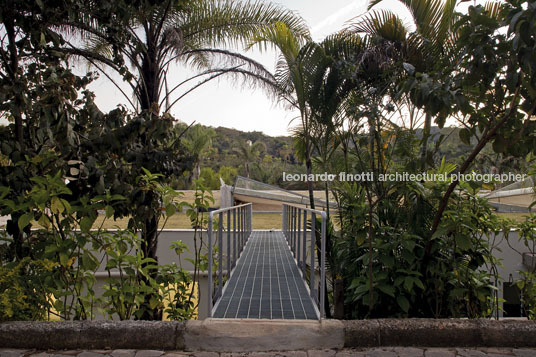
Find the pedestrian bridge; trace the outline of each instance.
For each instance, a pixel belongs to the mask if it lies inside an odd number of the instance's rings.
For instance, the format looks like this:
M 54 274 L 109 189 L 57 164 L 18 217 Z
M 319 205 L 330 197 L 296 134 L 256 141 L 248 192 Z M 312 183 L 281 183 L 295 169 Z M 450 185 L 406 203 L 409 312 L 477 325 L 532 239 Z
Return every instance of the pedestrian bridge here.
M 252 230 L 252 204 L 247 204 L 227 208 L 211 212 L 209 216 L 208 244 L 210 257 L 208 271 L 212 272 L 209 276 L 209 317 L 218 318 L 281 319 L 314 320 L 324 317 L 325 265 L 325 241 L 326 217 L 325 212 L 284 204 L 282 214 L 282 230 Z

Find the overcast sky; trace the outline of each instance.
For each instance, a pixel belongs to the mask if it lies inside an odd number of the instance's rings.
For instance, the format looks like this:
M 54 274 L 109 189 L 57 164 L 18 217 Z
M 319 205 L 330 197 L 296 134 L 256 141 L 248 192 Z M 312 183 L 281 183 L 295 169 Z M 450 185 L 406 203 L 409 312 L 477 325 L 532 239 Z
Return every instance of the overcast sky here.
M 292 119 L 296 117 L 297 113 L 286 110 L 269 98 L 262 90 L 252 90 L 248 88 L 240 88 L 240 84 L 233 84 L 224 79 L 220 79 L 204 85 L 185 97 L 172 108 L 171 112 L 176 118 L 189 124 L 194 122 L 216 127 L 221 126 L 238 129 L 244 131 L 261 131 L 271 136 L 288 135 Z M 305 19 L 311 30 L 314 40 L 321 40 L 326 36 L 343 28 L 347 21 L 365 12 L 368 0 L 336 0 L 322 1 L 300 0 L 278 0 L 277 2 L 301 15 Z M 90 87 L 96 94 L 96 102 L 102 110 L 107 111 L 115 108 L 118 103 L 126 104 L 127 102 L 121 94 L 102 74 Z M 244 53 L 265 65 L 268 69 L 273 70 L 278 54 L 274 51 L 261 54 L 255 51 L 249 51 Z M 194 73 L 183 67 L 175 66 L 168 75 L 169 89 Z M 395 0 L 385 0 L 379 7 L 388 8 L 409 20 L 407 10 Z

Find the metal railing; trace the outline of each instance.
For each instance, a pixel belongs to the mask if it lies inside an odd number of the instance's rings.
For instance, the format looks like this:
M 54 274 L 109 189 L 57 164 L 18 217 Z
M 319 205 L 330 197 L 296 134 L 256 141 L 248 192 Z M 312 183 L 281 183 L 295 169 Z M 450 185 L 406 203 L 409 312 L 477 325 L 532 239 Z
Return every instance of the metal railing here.
M 251 235 L 252 227 L 252 203 L 215 210 L 209 213 L 208 222 L 208 314 L 211 318 L 214 304 L 223 294 L 224 266 L 226 267 L 226 277 L 229 278 L 232 270 L 236 265 L 238 258 L 242 252 L 247 241 Z M 213 282 L 213 235 L 214 216 L 218 216 L 218 227 L 216 233 L 216 241 L 218 249 L 217 254 L 217 263 L 216 286 Z M 224 263 L 224 235 L 226 239 L 226 259 Z M 224 222 L 226 222 L 226 226 L 224 228 Z
M 283 234 L 285 236 L 304 279 L 306 281 L 307 255 L 307 251 L 309 248 L 309 271 L 310 275 L 309 282 L 309 288 L 311 297 L 318 307 L 322 319 L 325 315 L 325 311 L 324 307 L 325 299 L 325 260 L 326 238 L 326 224 L 327 216 L 325 212 L 286 204 L 283 204 Z M 320 263 L 320 299 L 315 286 L 315 259 L 316 233 L 316 218 L 318 214 L 321 218 Z M 310 244 L 308 249 L 307 245 L 307 226 L 308 216 L 310 221 Z

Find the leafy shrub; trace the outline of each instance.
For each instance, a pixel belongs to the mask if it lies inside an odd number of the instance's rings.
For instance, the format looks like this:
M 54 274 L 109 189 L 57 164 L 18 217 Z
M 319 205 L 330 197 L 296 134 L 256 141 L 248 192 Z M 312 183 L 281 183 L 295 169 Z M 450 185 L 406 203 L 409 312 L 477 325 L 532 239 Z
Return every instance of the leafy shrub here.
M 516 284 L 520 290 L 524 315 L 532 320 L 536 320 L 536 266 L 526 271 L 518 271 L 520 277 L 516 282 Z M 536 254 L 536 214 L 531 214 L 522 222 L 518 224 L 519 240 L 521 240 L 526 248 L 526 252 L 531 253 L 532 255 Z M 517 252 L 522 256 L 523 252 Z
M 430 241 L 424 234 L 429 223 L 426 201 L 433 199 L 434 190 L 442 190 L 432 181 L 425 187 L 418 183 L 409 182 L 398 186 L 391 196 L 378 203 L 378 209 L 374 211 L 372 231 L 368 229 L 368 206 L 365 201 L 365 195 L 361 187 L 347 183 L 340 186 L 341 210 L 341 236 L 334 248 L 340 270 L 346 285 L 345 311 L 347 318 L 385 317 L 483 317 L 491 315 L 496 297 L 493 277 L 488 271 L 488 267 L 496 263 L 488 246 L 486 237 L 500 228 L 499 223 L 488 204 L 465 185 L 466 190 L 453 198 L 441 222 L 440 230 L 432 237 L 430 246 L 432 259 L 427 259 L 425 252 Z M 369 242 L 370 231 L 374 235 Z M 372 255 L 368 244 L 372 247 Z
M 2 214 L 19 215 L 18 227 L 25 232 L 22 250 L 27 255 L 20 260 L 14 252 L 14 240 L 4 231 L 0 244 L 0 288 L 0 320 L 39 320 L 54 315 L 62 319 L 92 319 L 102 309 L 109 318 L 117 317 L 122 320 L 142 317 L 146 312 L 154 310 L 167 313 L 170 319 L 187 319 L 193 316 L 196 307 L 193 303 L 192 292 L 198 280 L 177 264 L 157 265 L 157 261 L 143 255 L 142 240 L 135 229 L 105 231 L 100 228 L 92 229 L 98 216 L 98 209 L 104 211 L 107 218 L 114 216 L 114 206 L 125 198 L 107 193 L 90 199 L 85 197 L 73 199 L 62 175 L 60 171 L 56 175 L 32 178 L 33 185 L 30 191 L 13 199 L 8 198 L 9 188 L 0 187 L 0 208 Z M 147 172 L 139 179 L 140 185 L 159 193 L 165 209 L 159 211 L 162 216 L 170 217 L 186 204 L 175 200 L 178 194 L 167 186 L 159 184 L 156 175 Z M 202 187 L 196 195 L 196 200 L 187 210 L 192 223 L 206 228 L 206 221 L 199 207 L 207 208 L 213 200 L 211 193 Z M 108 275 L 102 297 L 97 297 L 95 293 L 96 273 L 101 267 Z M 205 266 L 207 257 L 202 256 L 203 243 L 201 238 L 193 264 L 196 268 L 194 275 L 198 275 L 201 264 Z M 174 242 L 171 248 L 180 256 L 187 248 L 182 242 Z
M 46 318 L 47 309 L 50 305 L 49 295 L 43 279 L 53 269 L 53 263 L 45 260 L 32 260 L 29 258 L 25 258 L 20 261 L 8 263 L 0 266 L 0 321 L 35 320 L 41 320 Z

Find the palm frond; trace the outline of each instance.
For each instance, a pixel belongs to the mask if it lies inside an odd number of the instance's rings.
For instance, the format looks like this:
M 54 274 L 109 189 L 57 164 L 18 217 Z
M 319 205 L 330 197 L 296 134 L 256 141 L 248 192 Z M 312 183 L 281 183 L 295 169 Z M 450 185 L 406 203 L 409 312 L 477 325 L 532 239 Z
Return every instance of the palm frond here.
M 261 34 L 263 30 L 277 23 L 284 23 L 295 36 L 300 39 L 310 39 L 308 27 L 303 19 L 295 13 L 279 5 L 262 1 L 248 2 L 241 2 L 233 0 L 205 0 L 193 2 L 184 15 L 181 22 L 177 24 L 183 34 L 185 40 L 209 47 L 247 45 L 250 39 Z
M 443 12 L 445 7 L 442 0 L 397 0 L 406 7 L 412 16 L 417 32 L 421 34 L 426 38 L 432 41 L 443 16 Z M 383 1 L 384 0 L 372 0 L 369 4 L 368 9 L 370 9 Z M 447 0 L 447 2 L 452 2 L 451 0 Z
M 403 42 L 405 40 L 408 30 L 401 19 L 391 11 L 387 10 L 372 10 L 372 11 L 351 20 L 349 25 L 346 30 L 350 32 L 361 33 L 365 33 L 371 35 L 376 35 L 387 40 L 399 42 Z
M 506 13 L 504 3 L 496 1 L 487 1 L 484 5 L 485 10 L 486 10 L 490 17 L 499 21 L 503 20 L 506 15 Z

